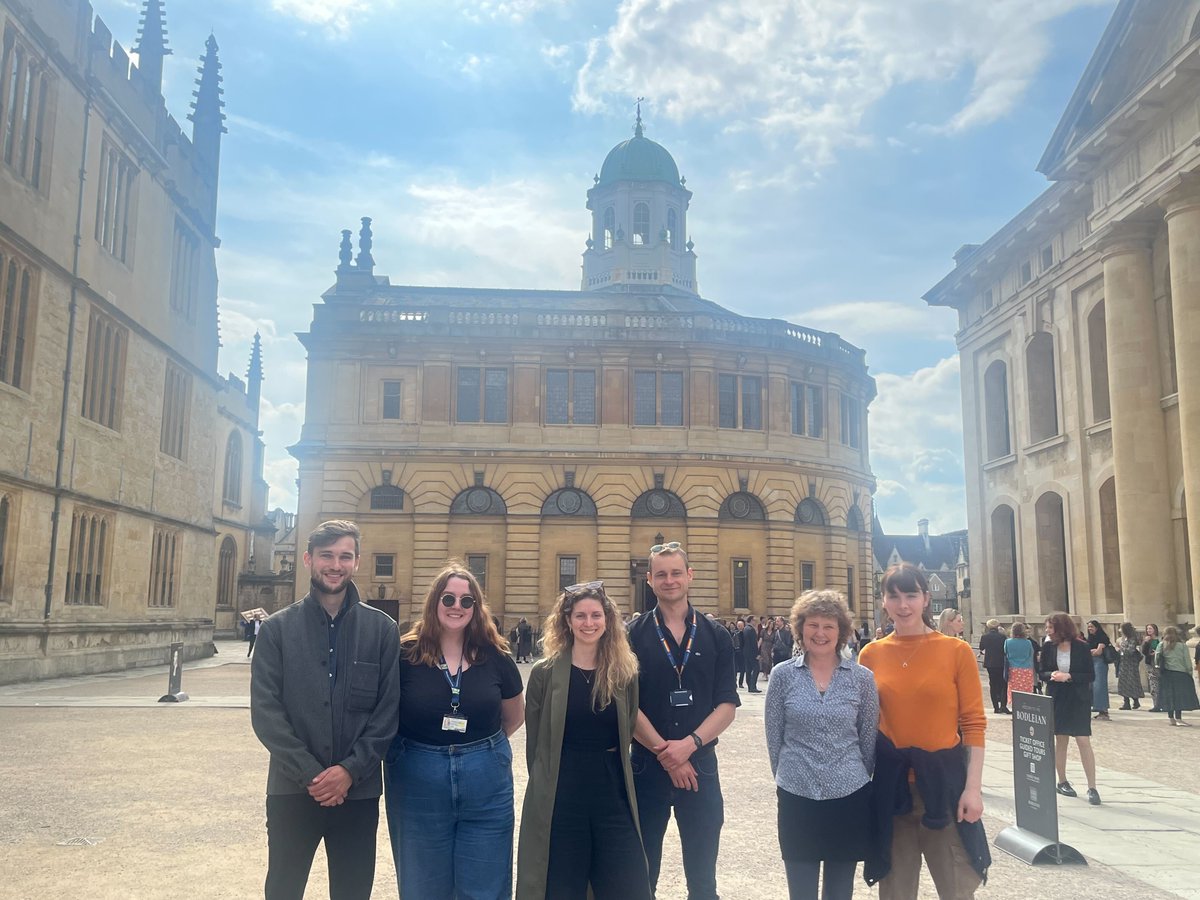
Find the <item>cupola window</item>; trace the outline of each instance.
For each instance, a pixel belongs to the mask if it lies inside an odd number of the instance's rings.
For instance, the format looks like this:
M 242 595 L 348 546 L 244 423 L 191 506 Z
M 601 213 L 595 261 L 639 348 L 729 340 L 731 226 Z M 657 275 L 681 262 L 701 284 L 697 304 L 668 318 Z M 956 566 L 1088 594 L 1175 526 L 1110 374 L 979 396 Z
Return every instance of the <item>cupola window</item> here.
M 633 223 L 633 245 L 638 246 L 645 246 L 649 245 L 650 220 L 649 206 L 645 203 L 639 203 L 634 206 Z
M 679 250 L 679 242 L 677 224 L 677 215 L 675 209 L 669 209 L 667 213 L 667 239 L 672 249 Z
M 604 213 L 603 226 L 603 248 L 606 250 L 612 250 L 615 227 L 615 215 L 612 207 L 607 207 Z

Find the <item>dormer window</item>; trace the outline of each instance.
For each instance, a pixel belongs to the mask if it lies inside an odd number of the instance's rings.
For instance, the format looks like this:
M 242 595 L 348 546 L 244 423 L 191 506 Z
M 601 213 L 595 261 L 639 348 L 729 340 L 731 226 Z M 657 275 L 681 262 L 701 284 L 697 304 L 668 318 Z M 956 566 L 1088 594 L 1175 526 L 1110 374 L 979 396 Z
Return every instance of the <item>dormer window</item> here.
M 649 245 L 650 221 L 649 206 L 645 203 L 639 203 L 634 206 L 633 223 L 633 245 L 638 246 L 645 246 Z
M 604 213 L 603 226 L 603 246 L 604 250 L 611 250 L 613 245 L 615 226 L 615 215 L 612 207 L 607 207 Z

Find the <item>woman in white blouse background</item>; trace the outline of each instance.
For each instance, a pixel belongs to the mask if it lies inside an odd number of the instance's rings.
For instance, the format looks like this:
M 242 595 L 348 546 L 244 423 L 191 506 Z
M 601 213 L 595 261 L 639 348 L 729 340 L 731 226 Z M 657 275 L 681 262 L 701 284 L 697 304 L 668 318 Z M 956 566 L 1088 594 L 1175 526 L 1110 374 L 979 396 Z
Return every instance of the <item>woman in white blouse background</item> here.
M 844 596 L 834 591 L 808 591 L 798 599 L 791 612 L 790 625 L 801 654 L 775 666 L 771 673 L 765 703 L 765 725 L 769 757 L 778 793 L 778 834 L 788 882 L 790 900 L 850 900 L 856 867 L 869 851 L 869 830 L 862 825 L 871 819 L 870 792 L 880 705 L 872 672 L 841 655 L 853 628 Z M 817 893 L 822 863 L 824 867 L 824 892 Z

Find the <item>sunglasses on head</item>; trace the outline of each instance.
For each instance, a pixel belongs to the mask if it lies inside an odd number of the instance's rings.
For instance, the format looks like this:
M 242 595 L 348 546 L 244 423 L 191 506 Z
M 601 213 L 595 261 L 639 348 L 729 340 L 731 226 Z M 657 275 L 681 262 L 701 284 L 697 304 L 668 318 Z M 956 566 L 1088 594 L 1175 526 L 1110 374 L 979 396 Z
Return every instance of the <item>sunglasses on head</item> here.
M 453 594 L 447 593 L 440 596 L 440 601 L 443 606 L 447 608 L 452 608 L 457 601 L 463 610 L 468 610 L 472 608 L 476 601 L 473 596 L 465 595 L 460 598 L 456 597 Z
M 575 584 L 566 587 L 562 590 L 568 595 L 573 595 L 587 592 L 600 590 L 604 583 L 601 579 L 588 582 Z
M 682 549 L 681 543 L 676 541 L 658 544 L 652 546 L 649 551 L 650 554 L 660 554 L 660 553 L 677 551 Z

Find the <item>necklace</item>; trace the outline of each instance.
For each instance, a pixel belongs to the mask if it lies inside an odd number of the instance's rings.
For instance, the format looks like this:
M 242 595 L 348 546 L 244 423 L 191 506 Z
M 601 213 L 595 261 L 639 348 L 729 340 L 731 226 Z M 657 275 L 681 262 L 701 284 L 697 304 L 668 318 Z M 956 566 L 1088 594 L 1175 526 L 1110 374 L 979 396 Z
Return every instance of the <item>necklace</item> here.
M 917 646 L 909 655 L 907 659 L 902 663 L 901 668 L 904 669 L 908 668 L 909 663 L 924 644 L 928 638 L 927 634 L 923 634 L 921 639 L 917 642 Z
M 590 687 L 592 684 L 595 674 L 595 670 L 588 671 L 578 666 L 573 666 L 574 669 L 580 673 L 586 684 Z

